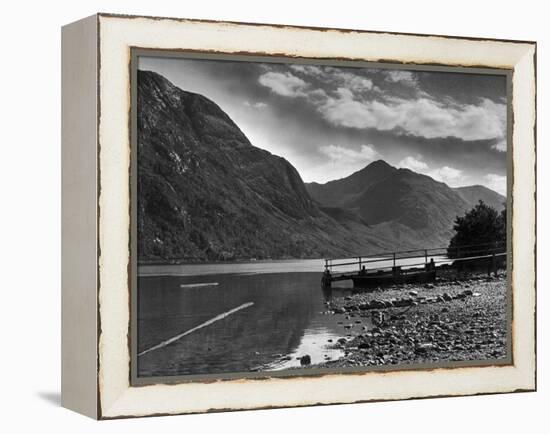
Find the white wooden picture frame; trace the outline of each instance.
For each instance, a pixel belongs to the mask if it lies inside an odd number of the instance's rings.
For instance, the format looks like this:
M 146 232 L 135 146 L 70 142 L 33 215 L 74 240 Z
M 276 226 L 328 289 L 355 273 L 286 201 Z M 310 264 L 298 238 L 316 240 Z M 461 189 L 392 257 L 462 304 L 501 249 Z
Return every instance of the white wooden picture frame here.
M 62 36 L 62 197 L 62 405 L 93 418 L 100 419 L 359 402 L 531 391 L 536 390 L 536 347 L 535 334 L 536 294 L 535 263 L 536 227 L 535 197 L 536 185 L 536 46 L 534 42 L 496 40 L 253 24 L 98 14 L 63 27 Z M 383 371 L 348 372 L 286 377 L 241 378 L 132 385 L 131 364 L 131 181 L 131 62 L 133 49 L 247 56 L 277 56 L 293 59 L 338 60 L 432 67 L 498 68 L 510 71 L 512 91 L 511 106 L 512 118 L 509 179 L 512 202 L 510 286 L 512 293 L 512 355 L 510 364 Z

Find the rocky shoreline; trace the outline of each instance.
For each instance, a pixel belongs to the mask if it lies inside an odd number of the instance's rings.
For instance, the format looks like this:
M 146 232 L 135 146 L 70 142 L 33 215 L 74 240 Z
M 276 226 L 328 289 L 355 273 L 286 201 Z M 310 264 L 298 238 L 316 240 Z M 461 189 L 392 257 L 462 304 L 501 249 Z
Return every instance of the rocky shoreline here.
M 459 280 L 452 278 L 440 278 L 434 284 L 392 286 L 346 296 L 333 296 L 331 300 L 326 302 L 327 309 L 326 313 L 341 316 L 342 337 L 334 341 L 326 342 L 329 347 L 343 350 L 345 355 L 337 360 L 328 360 L 321 364 L 309 365 L 306 358 L 302 365 L 314 367 L 332 367 L 375 366 L 475 360 L 489 360 L 502 359 L 507 356 L 507 279 L 505 273 L 492 277 L 480 274 Z

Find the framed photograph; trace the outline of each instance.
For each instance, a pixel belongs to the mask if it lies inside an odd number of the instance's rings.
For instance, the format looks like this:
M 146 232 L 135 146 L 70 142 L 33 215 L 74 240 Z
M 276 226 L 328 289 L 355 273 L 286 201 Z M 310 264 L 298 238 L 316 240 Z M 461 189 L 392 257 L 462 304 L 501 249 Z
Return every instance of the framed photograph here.
M 513 41 L 99 14 L 63 27 L 63 239 L 62 404 L 97 419 L 526 391 L 536 389 L 535 292 L 536 43 Z

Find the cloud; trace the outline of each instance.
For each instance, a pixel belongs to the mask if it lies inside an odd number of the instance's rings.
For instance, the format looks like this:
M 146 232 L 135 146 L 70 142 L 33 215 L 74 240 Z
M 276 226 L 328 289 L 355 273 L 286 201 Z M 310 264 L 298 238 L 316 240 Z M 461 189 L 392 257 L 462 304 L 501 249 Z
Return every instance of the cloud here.
M 313 65 L 301 65 L 293 64 L 289 66 L 292 70 L 306 75 L 321 76 L 324 74 L 322 67 L 317 66 Z
M 261 75 L 258 80 L 260 84 L 271 89 L 275 93 L 282 96 L 292 97 L 301 96 L 305 96 L 304 90 L 308 85 L 305 81 L 288 72 L 283 73 L 270 71 Z
M 307 93 L 307 97 L 310 102 L 315 105 L 318 105 L 323 103 L 327 101 L 328 96 L 326 92 L 324 90 L 320 89 L 315 89 L 313 90 L 312 90 Z
M 501 152 L 506 152 L 507 150 L 507 140 L 505 139 L 501 140 L 499 140 L 499 141 L 492 145 L 492 149 L 494 149 Z
M 355 93 L 367 91 L 375 89 L 375 87 L 372 80 L 364 76 L 333 67 L 328 66 L 298 65 L 290 65 L 289 68 L 306 79 L 312 79 L 320 82 L 320 86 L 330 86 L 333 90 L 339 87 L 344 87 Z
M 507 177 L 505 176 L 494 174 L 487 174 L 485 177 L 487 187 L 497 192 L 502 195 L 506 196 L 507 192 Z
M 504 137 L 506 130 L 506 105 L 498 104 L 483 98 L 478 105 L 471 104 L 443 103 L 425 97 L 408 100 L 397 98 L 391 98 L 376 100 L 358 100 L 349 89 L 341 87 L 323 103 L 316 108 L 327 121 L 336 126 L 360 129 L 367 129 L 372 128 L 383 131 L 397 130 L 403 133 L 430 139 L 436 138 L 455 137 L 466 141 L 495 139 Z
M 495 101 L 487 98 L 479 98 L 475 102 L 461 103 L 447 95 L 441 95 L 438 99 L 419 88 L 418 72 L 402 70 L 384 70 L 379 72 L 377 82 L 382 88 L 375 85 L 372 79 L 348 70 L 328 66 L 298 65 L 291 65 L 289 69 L 301 76 L 298 77 L 288 72 L 268 72 L 260 77 L 260 83 L 271 88 L 274 92 L 284 96 L 305 96 L 313 104 L 324 119 L 335 126 L 358 129 L 375 129 L 381 131 L 390 131 L 429 139 L 453 137 L 467 141 L 484 140 L 497 140 L 493 148 L 505 152 L 507 103 L 500 98 Z M 395 83 L 415 89 L 412 97 L 407 97 L 395 92 Z
M 452 187 L 455 187 L 461 184 L 462 176 L 462 171 L 448 166 L 444 166 L 437 169 L 431 170 L 426 174 L 438 181 L 443 182 L 447 184 Z
M 380 158 L 380 155 L 372 145 L 361 145 L 358 150 L 338 145 L 327 145 L 319 147 L 319 150 L 322 155 L 324 161 L 328 160 L 326 163 L 318 165 L 308 171 L 309 175 L 307 181 L 325 182 L 329 180 L 345 177 L 363 168 L 370 163 Z
M 335 79 L 339 81 L 341 87 L 345 87 L 351 90 L 356 92 L 360 92 L 373 89 L 373 83 L 370 79 L 354 74 L 346 72 L 339 72 L 334 75 Z
M 287 71 L 268 71 L 259 76 L 259 83 L 278 95 L 292 98 L 303 97 L 314 106 L 324 119 L 334 126 L 357 129 L 373 129 L 381 131 L 394 131 L 398 134 L 405 134 L 429 139 L 453 137 L 467 141 L 482 140 L 496 140 L 495 149 L 502 150 L 506 134 L 506 105 L 486 98 L 479 98 L 478 103 L 460 104 L 450 97 L 435 99 L 426 93 L 418 90 L 413 98 L 405 98 L 392 95 L 391 85 L 382 90 L 377 87 L 370 78 L 341 69 L 308 65 L 291 65 Z M 390 70 L 384 72 L 384 80 L 391 83 L 400 83 L 409 86 L 417 86 L 417 74 L 410 71 Z
M 422 159 L 411 156 L 407 156 L 398 163 L 398 167 L 410 169 L 415 172 L 429 176 L 437 181 L 445 183 L 452 187 L 455 187 L 463 184 L 464 180 L 463 172 L 461 170 L 448 166 L 432 169 Z
M 263 102 L 257 102 L 253 103 L 249 101 L 244 101 L 244 104 L 245 106 L 255 108 L 262 109 L 267 107 L 267 104 Z
M 402 168 L 407 168 L 416 172 L 421 172 L 427 169 L 428 169 L 428 165 L 424 162 L 411 156 L 409 156 L 399 161 L 398 166 Z
M 327 99 L 318 109 L 324 118 L 332 124 L 338 126 L 361 129 L 368 128 L 374 128 L 377 124 L 377 117 L 370 105 L 355 100 L 351 91 L 346 88 L 341 87 L 336 90 L 336 95 Z
M 502 118 L 502 110 L 505 114 L 505 106 L 496 104 L 489 100 L 485 99 L 478 105 L 469 104 L 459 105 L 445 105 L 426 98 L 422 98 L 415 100 L 402 102 L 396 105 L 396 110 L 403 116 L 395 123 L 411 134 L 428 138 L 447 137 L 451 136 L 460 138 L 464 140 L 484 140 L 503 137 L 505 133 L 505 123 Z
M 366 145 L 362 145 L 358 151 L 356 150 L 336 145 L 321 146 L 319 150 L 333 161 L 348 163 L 352 163 L 358 161 L 362 163 L 372 160 L 378 157 L 378 153 L 372 146 Z
M 387 70 L 385 80 L 394 83 L 401 83 L 408 86 L 415 87 L 417 86 L 417 79 L 416 74 L 410 71 L 398 70 Z

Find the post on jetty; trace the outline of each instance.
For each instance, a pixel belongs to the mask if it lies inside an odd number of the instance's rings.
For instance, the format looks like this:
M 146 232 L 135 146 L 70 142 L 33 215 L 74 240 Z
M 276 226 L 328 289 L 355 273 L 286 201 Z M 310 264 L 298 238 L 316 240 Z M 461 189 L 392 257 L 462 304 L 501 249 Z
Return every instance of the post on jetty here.
M 323 288 L 330 288 L 332 283 L 331 274 L 328 263 L 329 263 L 329 259 L 325 259 L 325 268 L 323 274 L 323 276 L 321 282 Z

